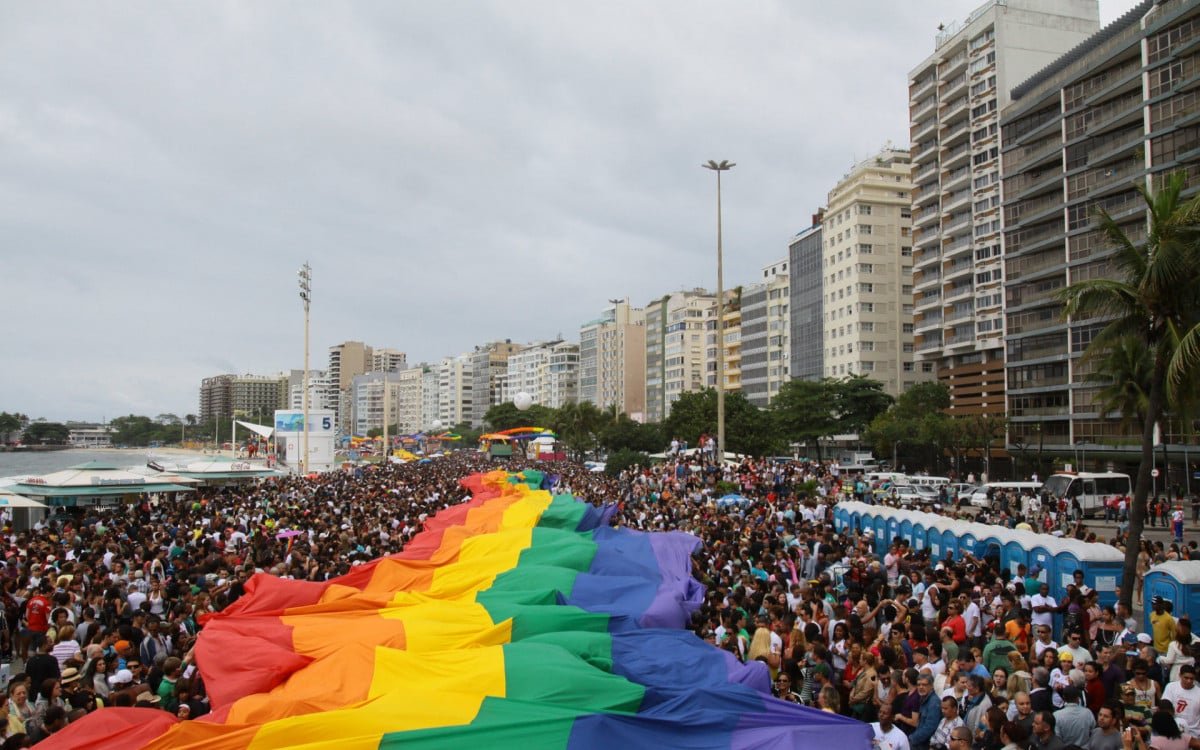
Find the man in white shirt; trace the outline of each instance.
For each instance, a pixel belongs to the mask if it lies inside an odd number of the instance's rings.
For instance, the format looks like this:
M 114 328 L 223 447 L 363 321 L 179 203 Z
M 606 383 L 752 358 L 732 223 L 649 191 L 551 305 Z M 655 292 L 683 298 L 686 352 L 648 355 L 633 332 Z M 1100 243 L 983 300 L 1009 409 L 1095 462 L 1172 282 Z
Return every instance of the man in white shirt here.
M 910 745 L 906 734 L 893 724 L 894 712 L 891 701 L 882 701 L 878 711 L 878 721 L 871 724 L 874 735 L 873 745 L 880 750 L 910 750 Z
M 1039 626 L 1045 626 L 1053 629 L 1053 615 L 1058 609 L 1058 605 L 1055 599 L 1049 595 L 1049 585 L 1044 582 L 1040 584 L 1038 593 L 1032 596 L 1030 603 L 1033 612 L 1031 621 L 1036 630 Z
M 884 559 L 884 566 L 886 570 L 887 578 L 889 585 L 895 585 L 899 576 L 899 572 L 900 552 L 898 543 L 894 541 Z
M 1040 660 L 1042 652 L 1047 649 L 1052 649 L 1057 651 L 1059 647 L 1057 643 L 1051 639 L 1051 627 L 1047 625 L 1043 625 L 1034 628 L 1036 635 L 1036 639 L 1033 644 L 1033 652 L 1035 660 Z
M 1187 664 L 1180 668 L 1178 681 L 1169 683 L 1163 691 L 1162 698 L 1170 702 L 1175 711 L 1175 717 L 1184 729 L 1186 734 L 1194 738 L 1200 738 L 1200 688 L 1196 684 L 1196 669 L 1194 665 Z
M 977 640 L 981 638 L 982 634 L 982 629 L 981 612 L 979 606 L 966 594 L 962 594 L 959 599 L 963 606 L 962 611 L 962 617 L 965 622 L 966 632 L 968 638 Z

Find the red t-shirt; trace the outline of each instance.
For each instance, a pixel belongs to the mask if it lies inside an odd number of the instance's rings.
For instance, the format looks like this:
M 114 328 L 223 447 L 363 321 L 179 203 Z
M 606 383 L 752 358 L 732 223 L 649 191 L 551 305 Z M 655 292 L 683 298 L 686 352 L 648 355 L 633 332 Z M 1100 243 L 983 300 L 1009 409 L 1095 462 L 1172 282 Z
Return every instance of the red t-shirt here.
M 953 640 L 960 645 L 966 641 L 967 637 L 965 621 L 959 614 L 948 618 L 943 622 L 942 627 L 947 627 L 951 629 Z
M 43 633 L 47 632 L 49 628 L 50 603 L 43 595 L 39 594 L 31 598 L 27 604 L 26 617 L 28 627 L 31 631 Z

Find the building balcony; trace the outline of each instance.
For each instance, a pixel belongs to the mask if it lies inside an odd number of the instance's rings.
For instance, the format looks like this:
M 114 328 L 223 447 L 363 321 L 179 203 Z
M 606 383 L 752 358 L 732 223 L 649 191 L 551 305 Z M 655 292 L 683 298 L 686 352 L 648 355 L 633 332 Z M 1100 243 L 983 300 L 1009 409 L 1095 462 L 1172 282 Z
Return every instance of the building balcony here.
M 949 260 L 958 254 L 965 251 L 969 251 L 972 245 L 972 240 L 970 236 L 963 236 L 942 247 L 942 259 L 945 261 Z
M 940 284 L 942 280 L 941 274 L 935 271 L 931 272 L 927 271 L 914 281 L 914 290 L 923 290 L 929 287 Z
M 921 142 L 935 135 L 938 127 L 937 119 L 935 116 L 931 116 L 910 127 L 910 142 Z
M 970 157 L 971 151 L 971 145 L 968 143 L 964 143 L 943 153 L 940 159 L 942 170 L 951 170 L 966 164 Z
M 948 215 L 952 214 L 959 209 L 966 207 L 972 198 L 972 192 L 968 189 L 963 189 L 955 192 L 943 199 L 942 206 L 942 211 Z
M 921 101 L 927 94 L 931 93 L 935 90 L 938 80 L 936 75 L 930 75 L 922 80 L 918 80 L 910 83 L 910 101 Z
M 917 343 L 915 347 L 916 351 L 924 353 L 942 349 L 942 343 L 940 339 L 935 339 L 930 341 L 924 341 Z
M 974 318 L 976 312 L 972 309 L 966 309 L 946 314 L 944 318 L 945 324 L 949 325 Z
M 953 216 L 949 216 L 948 223 L 942 225 L 942 231 L 944 235 L 950 235 L 955 234 L 964 230 L 971 224 L 971 214 L 968 212 L 963 215 L 957 217 Z
M 941 303 L 941 290 L 927 290 L 921 298 L 915 300 L 914 305 L 914 310 L 924 310 L 934 306 L 940 307 Z
M 914 322 L 914 331 L 921 333 L 935 329 L 939 329 L 943 324 L 941 312 L 930 311 L 923 314 L 923 316 Z
M 913 148 L 912 160 L 914 164 L 922 163 L 927 159 L 934 157 L 939 147 L 939 143 L 933 138 L 928 141 L 922 142 L 914 145 Z
M 932 116 L 938 108 L 938 100 L 936 96 L 932 96 L 918 102 L 912 111 L 910 116 L 911 126 L 915 127 L 926 118 Z
M 958 188 L 965 187 L 969 184 L 970 178 L 970 169 L 966 167 L 962 167 L 944 174 L 941 181 L 943 194 L 953 194 Z
M 940 262 L 941 259 L 940 252 L 936 251 L 922 250 L 924 251 L 914 253 L 914 273 L 919 271 L 933 264 Z
M 969 275 L 976 266 L 970 257 L 966 257 L 944 267 L 942 276 L 947 282 L 962 277 L 964 274 Z
M 967 116 L 968 110 L 964 107 L 961 111 L 961 115 L 954 121 L 941 123 L 940 135 L 939 139 L 944 146 L 948 147 L 952 147 L 963 141 L 967 140 L 970 132 L 970 122 Z
M 913 215 L 913 226 L 922 229 L 928 225 L 933 225 L 941 217 L 942 213 L 936 205 L 932 205 L 927 209 L 923 209 Z
M 935 179 L 941 169 L 937 159 L 932 159 L 927 163 L 923 163 L 916 167 L 918 170 L 914 178 L 914 183 L 922 185 Z M 936 190 L 936 183 L 934 183 L 935 188 Z
M 940 87 L 938 97 L 942 101 L 952 101 L 959 93 L 965 93 L 968 79 L 965 72 L 947 81 Z
M 974 292 L 974 286 L 969 284 L 949 288 L 944 290 L 944 298 L 946 305 L 958 300 L 970 298 Z

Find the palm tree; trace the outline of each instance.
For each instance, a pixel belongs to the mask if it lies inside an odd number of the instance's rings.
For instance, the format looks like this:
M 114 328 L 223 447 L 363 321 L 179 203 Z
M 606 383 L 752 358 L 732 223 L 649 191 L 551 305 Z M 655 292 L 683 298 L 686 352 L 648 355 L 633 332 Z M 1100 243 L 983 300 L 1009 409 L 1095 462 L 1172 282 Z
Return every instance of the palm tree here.
M 1121 602 L 1131 608 L 1138 550 L 1136 541 L 1141 538 L 1151 484 L 1155 426 L 1165 411 L 1168 401 L 1168 370 L 1178 350 L 1181 338 L 1200 323 L 1200 250 L 1196 226 L 1200 218 L 1200 197 L 1183 202 L 1184 174 L 1170 175 L 1160 191 L 1153 193 L 1141 185 L 1137 186 L 1148 207 L 1148 232 L 1144 242 L 1134 242 L 1104 210 L 1099 211 L 1100 227 L 1115 248 L 1116 279 L 1097 278 L 1076 282 L 1060 292 L 1065 314 L 1075 319 L 1098 318 L 1109 321 L 1088 347 L 1099 353 L 1114 351 L 1129 337 L 1144 341 L 1151 363 L 1142 424 L 1142 452 L 1135 488 L 1126 543 Z M 1186 391 L 1184 380 L 1191 381 L 1190 373 L 1182 373 L 1177 391 Z
M 1094 360 L 1096 367 L 1086 376 L 1085 380 L 1103 385 L 1097 393 L 1097 410 L 1103 414 L 1119 413 L 1122 426 L 1140 425 L 1144 421 L 1148 400 L 1153 367 L 1153 361 L 1143 338 L 1131 336 L 1118 340 L 1109 348 L 1102 350 L 1089 349 L 1084 358 Z

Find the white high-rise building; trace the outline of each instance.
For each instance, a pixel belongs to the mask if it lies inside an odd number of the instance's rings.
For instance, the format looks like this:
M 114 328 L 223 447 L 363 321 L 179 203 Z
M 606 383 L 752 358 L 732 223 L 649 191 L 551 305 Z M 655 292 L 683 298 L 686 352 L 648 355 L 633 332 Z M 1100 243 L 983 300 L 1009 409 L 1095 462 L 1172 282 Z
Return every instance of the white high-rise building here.
M 912 156 L 916 354 L 950 388 L 952 413 L 1004 415 L 1005 408 L 1003 251 L 1001 204 L 1001 138 L 998 113 L 1010 103 L 1010 90 L 1091 36 L 1099 27 L 1098 0 L 989 0 L 962 22 L 951 22 L 936 35 L 934 52 L 909 73 L 910 135 Z
M 469 421 L 472 406 L 473 384 L 471 354 L 463 354 L 458 356 L 444 358 L 437 369 L 438 379 L 438 418 L 442 423 L 444 429 L 449 429 L 465 421 Z
M 337 388 L 325 370 L 309 370 L 309 409 L 333 409 L 337 401 Z M 288 380 L 289 396 L 289 409 L 303 410 L 303 369 L 294 369 L 289 372 Z
M 535 343 L 509 356 L 507 364 L 507 374 L 502 383 L 502 396 L 504 401 L 510 401 L 516 393 L 524 392 L 529 394 L 534 403 L 553 408 L 559 408 L 568 403 L 575 403 L 578 398 L 579 356 L 579 344 L 556 340 Z
M 741 386 L 744 394 L 751 403 L 761 407 L 767 406 L 777 393 L 784 382 L 789 379 L 790 356 L 790 285 L 789 258 L 783 258 L 763 268 L 760 282 L 743 288 L 741 306 L 740 353 Z
M 369 372 L 355 377 L 352 382 L 352 419 L 354 435 L 366 436 L 370 430 L 383 428 L 385 423 L 390 426 L 397 425 L 400 407 L 400 391 L 399 372 Z
M 423 396 L 423 389 L 426 365 L 418 364 L 412 368 L 403 370 L 396 374 L 397 392 L 397 399 L 398 403 L 396 416 L 398 428 L 402 434 L 413 434 L 423 429 L 422 414 L 424 401 Z
M 640 420 L 645 411 L 645 310 L 630 307 L 628 299 L 612 300 L 599 318 L 581 326 L 579 350 L 579 400 L 590 402 L 603 409 L 615 405 L 620 411 Z
M 919 380 L 933 378 L 932 366 L 923 371 L 914 365 L 911 223 L 909 152 L 887 147 L 875 155 L 856 164 L 829 194 L 823 222 L 824 325 L 823 332 L 823 358 L 826 378 L 859 375 L 882 382 L 885 391 L 895 397 Z
M 432 430 L 434 422 L 440 422 L 439 415 L 439 374 L 437 365 L 428 365 L 422 373 L 422 383 L 421 430 Z

